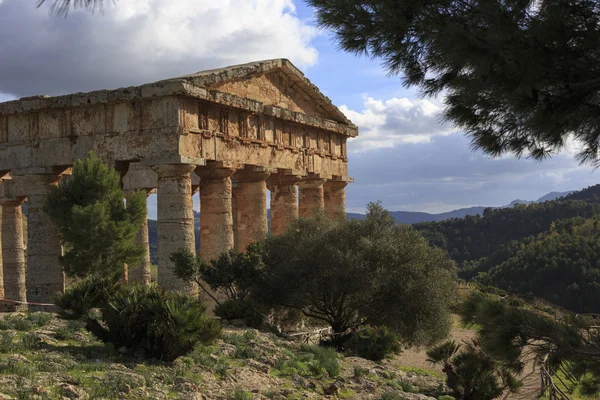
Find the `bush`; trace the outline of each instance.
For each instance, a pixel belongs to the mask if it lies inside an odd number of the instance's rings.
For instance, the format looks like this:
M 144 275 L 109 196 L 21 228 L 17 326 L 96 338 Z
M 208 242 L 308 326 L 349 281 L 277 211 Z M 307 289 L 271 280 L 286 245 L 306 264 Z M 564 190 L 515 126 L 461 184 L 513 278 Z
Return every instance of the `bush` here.
M 235 250 L 224 252 L 208 263 L 203 260 L 200 255 L 196 255 L 185 249 L 180 249 L 171 255 L 170 259 L 175 264 L 174 273 L 181 279 L 188 282 L 195 282 L 199 288 L 214 300 L 218 306 L 221 302 L 219 297 L 224 297 L 229 300 L 248 300 L 255 282 L 262 270 L 262 260 L 259 253 L 257 244 L 251 244 L 244 253 L 240 253 Z M 216 297 L 211 290 L 221 295 Z
M 351 334 L 349 339 L 343 343 L 343 347 L 359 357 L 365 358 L 374 361 L 380 361 L 393 354 L 399 354 L 402 349 L 397 335 L 388 328 L 384 327 L 374 328 L 370 327 Z
M 456 400 L 455 397 L 447 395 L 443 395 L 438 397 L 438 400 Z
M 254 300 L 269 307 L 285 307 L 300 310 L 307 316 L 327 323 L 335 333 L 343 333 L 362 326 L 367 321 L 376 326 L 389 326 L 409 344 L 432 344 L 446 337 L 450 327 L 449 305 L 454 297 L 456 284 L 454 264 L 443 250 L 431 248 L 425 239 L 409 226 L 397 225 L 392 217 L 377 204 L 370 204 L 365 220 L 332 221 L 323 216 L 313 219 L 299 219 L 282 235 L 268 237 L 256 248 L 262 259 L 263 267 L 252 290 Z
M 246 300 L 229 299 L 217 305 L 214 310 L 215 314 L 216 315 L 226 320 L 230 320 L 241 319 L 245 320 L 247 326 L 257 329 L 262 328 L 264 321 L 264 317 L 262 313 L 256 309 L 252 303 Z
M 303 344 L 300 349 L 302 354 L 295 355 L 290 353 L 287 360 L 281 359 L 275 367 L 279 372 L 280 375 L 287 376 L 298 375 L 306 377 L 320 377 L 326 372 L 329 377 L 335 377 L 339 375 L 341 370 L 339 362 L 340 355 L 332 348 Z
M 206 343 L 219 336 L 221 331 L 221 325 L 216 321 L 205 316 L 202 304 L 196 299 L 178 292 L 165 292 L 154 285 L 128 284 L 120 283 L 113 278 L 107 279 L 93 279 L 79 283 L 67 289 L 56 301 L 60 308 L 60 315 L 67 318 L 85 318 L 86 328 L 100 340 L 113 344 L 115 348 L 123 347 L 133 350 L 142 350 L 147 356 L 170 361 L 191 351 L 197 343 Z M 99 315 L 92 312 L 93 307 L 100 310 Z
M 427 351 L 428 361 L 440 365 L 447 376 L 446 383 L 456 396 L 462 399 L 492 399 L 500 397 L 506 389 L 513 393 L 522 386 L 522 382 L 517 380 L 514 376 L 510 366 L 496 360 L 486 353 L 476 339 L 459 352 L 461 346 L 452 341 L 443 342 Z

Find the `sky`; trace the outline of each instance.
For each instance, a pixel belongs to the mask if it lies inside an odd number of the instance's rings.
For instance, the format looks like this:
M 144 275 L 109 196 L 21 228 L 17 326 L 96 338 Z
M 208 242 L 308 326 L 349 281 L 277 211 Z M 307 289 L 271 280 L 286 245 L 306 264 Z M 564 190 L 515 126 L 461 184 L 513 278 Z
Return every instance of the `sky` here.
M 59 18 L 49 14 L 49 2 L 37 10 L 34 0 L 0 0 L 0 101 L 39 94 L 56 95 L 141 84 L 213 68 L 270 58 L 288 58 L 359 127 L 359 136 L 348 143 L 350 174 L 356 181 L 347 188 L 348 211 L 363 212 L 368 202 L 380 200 L 386 209 L 437 213 L 468 206 L 502 206 L 516 199 L 534 200 L 552 191 L 577 190 L 597 183 L 599 173 L 591 167 L 579 166 L 573 157 L 577 143 L 551 159 L 541 163 L 510 157 L 495 159 L 470 149 L 469 139 L 454 127 L 440 123 L 443 106 L 443 98 L 421 98 L 416 89 L 403 87 L 402 76 L 389 76 L 379 61 L 339 51 L 333 34 L 316 28 L 312 9 L 299 0 L 123 0 L 107 1 L 102 13 L 91 14 L 83 10 L 71 12 L 67 18 Z M 155 199 L 149 199 L 150 217 L 155 213 Z

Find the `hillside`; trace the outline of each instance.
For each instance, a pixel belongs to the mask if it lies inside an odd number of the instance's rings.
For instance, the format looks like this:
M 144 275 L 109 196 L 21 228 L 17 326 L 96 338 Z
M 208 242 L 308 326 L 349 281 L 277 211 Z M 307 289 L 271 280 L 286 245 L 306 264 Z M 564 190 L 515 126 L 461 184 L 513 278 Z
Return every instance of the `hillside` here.
M 301 343 L 251 329 L 242 329 L 227 325 L 221 338 L 211 345 L 198 346 L 193 352 L 170 363 L 154 360 L 146 361 L 136 355 L 99 342 L 84 329 L 80 321 L 63 321 L 47 313 L 0 315 L 0 398 L 5 399 L 177 399 L 188 400 L 211 399 L 219 400 L 240 399 L 344 399 L 379 400 L 386 394 L 386 399 L 434 400 L 445 387 L 441 372 L 411 367 L 407 362 L 427 365 L 423 351 L 410 351 L 407 357 L 399 356 L 377 363 L 362 358 L 340 355 L 331 350 Z
M 489 269 L 475 277 L 477 281 L 483 284 L 500 288 L 510 292 L 531 295 L 542 298 L 564 308 L 583 313 L 600 313 L 600 258 L 600 231 L 597 220 L 583 220 L 577 218 L 556 224 L 552 229 L 533 238 L 526 243 L 522 242 L 512 248 L 505 261 L 481 270 Z
M 414 225 L 433 245 L 445 249 L 459 265 L 459 276 L 465 279 L 476 279 L 483 283 L 524 295 L 535 295 L 577 312 L 600 312 L 600 270 L 596 260 L 600 249 L 596 229 L 598 225 L 596 219 L 600 214 L 600 184 L 554 200 L 499 209 L 486 209 L 482 216 L 469 216 L 437 222 L 418 223 Z

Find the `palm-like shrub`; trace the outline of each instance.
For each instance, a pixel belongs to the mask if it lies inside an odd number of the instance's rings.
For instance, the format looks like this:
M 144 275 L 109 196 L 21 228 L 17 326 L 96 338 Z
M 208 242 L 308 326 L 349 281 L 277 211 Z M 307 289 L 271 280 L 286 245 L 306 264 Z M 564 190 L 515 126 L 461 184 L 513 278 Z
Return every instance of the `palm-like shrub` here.
M 461 346 L 453 341 L 448 341 L 438 345 L 427 351 L 428 361 L 442 366 L 447 378 L 447 384 L 458 398 L 468 400 L 487 400 L 500 397 L 504 390 L 517 391 L 523 384 L 514 377 L 513 372 L 521 372 L 512 370 L 506 365 L 493 358 L 485 352 L 477 341 L 467 344 L 463 350 L 459 351 Z
M 66 318 L 85 318 L 86 328 L 100 340 L 111 343 L 116 347 L 143 351 L 146 356 L 170 361 L 191 351 L 197 343 L 210 341 L 219 336 L 221 331 L 220 323 L 205 316 L 203 305 L 196 299 L 185 294 L 174 292 L 166 292 L 154 285 L 130 284 L 121 283 L 112 278 L 85 280 L 66 290 L 57 300 L 57 305 L 61 308 L 60 315 Z

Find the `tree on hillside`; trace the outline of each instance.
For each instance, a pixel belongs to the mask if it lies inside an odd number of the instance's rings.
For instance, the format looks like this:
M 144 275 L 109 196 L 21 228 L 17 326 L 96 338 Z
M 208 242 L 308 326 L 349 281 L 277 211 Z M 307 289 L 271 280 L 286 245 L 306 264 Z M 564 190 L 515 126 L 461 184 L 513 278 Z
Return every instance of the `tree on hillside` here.
M 515 251 L 513 255 L 503 262 L 477 277 L 477 281 L 486 285 L 492 285 L 514 293 L 539 297 L 575 312 L 586 313 L 600 313 L 600 264 L 597 257 L 600 252 L 600 233 L 597 220 L 583 220 L 576 218 L 572 220 L 558 221 L 551 231 L 540 235 Z
M 600 7 L 595 0 L 306 0 L 315 7 L 319 26 L 333 30 L 341 49 L 382 59 L 390 74 L 402 74 L 405 85 L 418 87 L 424 95 L 445 95 L 445 118 L 460 127 L 471 137 L 473 147 L 496 156 L 506 153 L 527 154 L 538 160 L 544 159 L 565 146 L 568 136 L 572 134 L 583 146 L 578 155 L 579 161 L 596 164 L 600 163 L 600 33 Z
M 326 322 L 338 333 L 365 325 L 386 326 L 392 329 L 407 343 L 429 344 L 445 337 L 450 327 L 449 306 L 455 293 L 455 280 L 454 265 L 444 251 L 430 247 L 418 233 L 406 225 L 396 226 L 392 217 L 377 204 L 369 204 L 366 220 L 330 221 L 323 217 L 315 219 L 301 219 L 294 223 L 284 235 L 267 237 L 261 244 L 263 274 L 252 294 L 260 303 L 297 309 L 307 316 Z
M 86 158 L 78 160 L 74 165 L 72 177 L 62 180 L 59 185 L 49 191 L 44 209 L 50 217 L 59 227 L 62 240 L 66 250 L 60 261 L 65 271 L 69 276 L 107 275 L 123 268 L 124 264 L 137 265 L 146 249 L 135 244 L 135 238 L 146 216 L 146 193 L 137 191 L 127 197 L 127 208 L 124 203 L 125 194 L 120 186 L 120 175 L 116 170 L 103 163 L 97 155 L 90 153 Z

